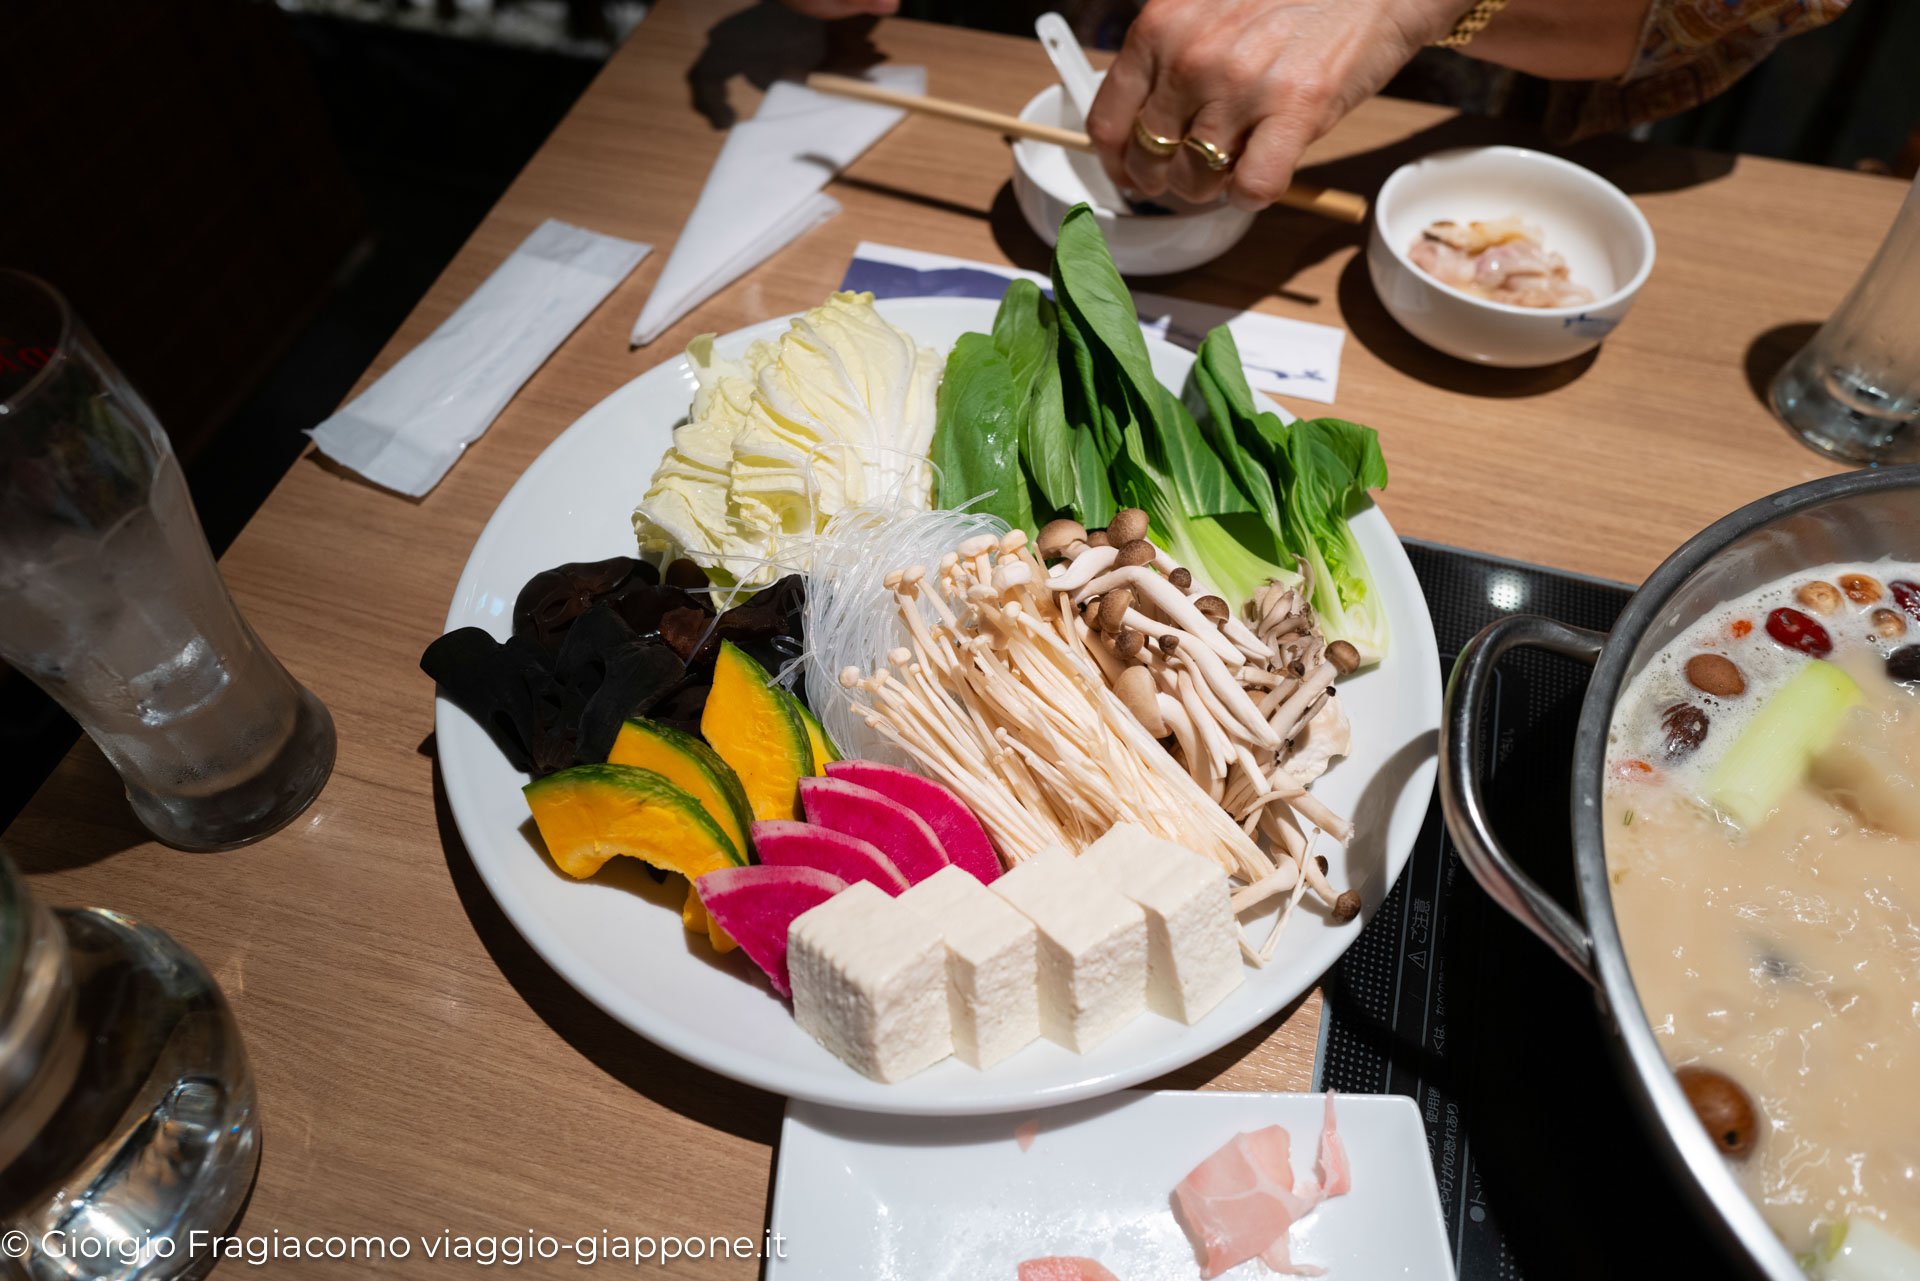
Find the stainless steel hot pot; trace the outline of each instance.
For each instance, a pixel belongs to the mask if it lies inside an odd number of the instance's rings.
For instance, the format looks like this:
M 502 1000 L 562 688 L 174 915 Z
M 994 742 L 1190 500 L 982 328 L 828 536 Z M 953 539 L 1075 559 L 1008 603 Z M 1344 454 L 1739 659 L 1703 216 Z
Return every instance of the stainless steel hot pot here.
M 1491 896 L 1593 984 L 1621 1075 L 1664 1151 L 1728 1246 L 1757 1275 L 1781 1281 L 1804 1281 L 1804 1275 L 1748 1197 L 1698 1121 L 1667 1064 L 1637 995 L 1615 920 L 1605 859 L 1602 805 L 1607 740 L 1616 700 L 1641 668 L 1682 629 L 1718 604 L 1809 566 L 1884 558 L 1920 559 L 1920 466 L 1903 466 L 1816 480 L 1754 502 L 1711 525 L 1677 550 L 1637 591 L 1607 635 L 1531 615 L 1505 617 L 1483 630 L 1461 653 L 1449 680 L 1441 734 L 1440 791 L 1448 830 L 1475 877 Z M 1515 865 L 1489 826 L 1480 778 L 1479 712 L 1499 656 L 1516 647 L 1538 647 L 1591 662 L 1595 668 L 1580 715 L 1572 763 L 1572 829 L 1580 916 L 1568 912 Z

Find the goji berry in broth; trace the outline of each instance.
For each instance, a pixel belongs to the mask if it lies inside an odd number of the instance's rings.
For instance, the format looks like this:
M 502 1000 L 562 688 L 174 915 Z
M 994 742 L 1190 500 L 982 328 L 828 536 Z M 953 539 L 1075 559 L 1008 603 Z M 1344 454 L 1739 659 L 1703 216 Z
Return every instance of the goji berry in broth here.
M 1905 580 L 1896 580 L 1888 583 L 1888 590 L 1901 610 L 1913 619 L 1920 620 L 1920 584 Z
M 1769 636 L 1782 645 L 1814 657 L 1823 657 L 1832 651 L 1832 641 L 1826 629 L 1803 612 L 1789 607 L 1773 609 L 1766 619 L 1766 630 Z M 1920 602 L 1920 591 L 1915 599 Z

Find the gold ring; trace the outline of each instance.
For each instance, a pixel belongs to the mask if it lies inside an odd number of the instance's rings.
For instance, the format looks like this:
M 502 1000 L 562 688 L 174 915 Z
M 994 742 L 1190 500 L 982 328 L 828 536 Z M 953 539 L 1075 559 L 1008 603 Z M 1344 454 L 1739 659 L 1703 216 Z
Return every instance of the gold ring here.
M 1179 139 L 1160 136 L 1152 132 L 1146 127 L 1142 118 L 1136 117 L 1133 126 L 1133 139 L 1143 150 L 1152 155 L 1163 158 L 1171 156 L 1177 152 L 1181 144 Z
M 1210 142 L 1190 135 L 1183 139 L 1184 145 L 1198 153 L 1209 170 L 1218 173 L 1231 169 L 1234 163 L 1234 156 Z

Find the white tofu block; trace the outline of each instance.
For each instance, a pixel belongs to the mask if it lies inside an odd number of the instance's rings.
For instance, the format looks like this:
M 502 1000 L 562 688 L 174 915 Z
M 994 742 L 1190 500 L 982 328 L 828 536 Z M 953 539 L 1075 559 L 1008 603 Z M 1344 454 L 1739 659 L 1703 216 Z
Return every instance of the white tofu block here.
M 945 939 L 949 1007 L 955 1056 L 977 1068 L 986 1069 L 1039 1037 L 1038 936 L 1034 923 L 967 871 L 950 865 L 901 894 L 897 901 L 925 916 Z
M 1117 824 L 1080 856 L 1080 862 L 1145 911 L 1148 937 L 1147 1008 L 1190 1025 L 1205 1016 L 1244 980 L 1237 926 L 1226 876 L 1213 860 L 1132 824 Z
M 1015 867 L 987 887 L 1031 919 L 1039 933 L 1040 1028 L 1043 1036 L 1084 1054 L 1144 1010 L 1147 964 L 1146 920 L 1143 911 L 1061 848 L 1052 847 Z
M 824 1046 L 860 1072 L 882 1082 L 900 1081 L 951 1055 L 952 1045 L 947 997 L 946 950 L 938 929 L 869 882 L 861 881 L 801 915 L 790 925 L 788 959 L 796 1023 Z

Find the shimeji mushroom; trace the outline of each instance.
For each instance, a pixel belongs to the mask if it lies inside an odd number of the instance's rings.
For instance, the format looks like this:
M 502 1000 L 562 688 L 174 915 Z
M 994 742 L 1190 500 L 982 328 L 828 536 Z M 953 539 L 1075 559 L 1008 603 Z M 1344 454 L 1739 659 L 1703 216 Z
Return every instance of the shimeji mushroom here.
M 1046 584 L 1050 590 L 1070 593 L 1077 592 L 1096 577 L 1111 568 L 1119 553 L 1112 546 L 1088 549 L 1057 573 L 1049 576 Z
M 1261 635 L 1234 616 L 1225 601 L 1197 586 L 1189 572 L 1176 566 L 1148 581 L 1128 581 L 1115 576 L 1121 571 L 1138 571 L 1146 564 L 1162 565 L 1162 556 L 1143 540 L 1126 542 L 1111 563 L 1104 555 L 1089 563 L 1084 553 L 1065 568 L 1058 567 L 1048 586 L 1072 585 L 1075 603 L 1097 600 L 1099 592 L 1115 590 L 1123 581 L 1136 596 L 1134 614 L 1121 617 L 1122 628 L 1139 628 L 1158 638 L 1176 630 L 1201 641 L 1221 659 L 1223 670 L 1207 672 L 1212 699 L 1245 714 L 1248 708 L 1223 691 L 1229 675 L 1234 685 L 1258 692 L 1285 691 L 1256 708 L 1264 719 L 1297 690 L 1298 673 L 1321 666 L 1326 659 L 1349 660 L 1358 656 L 1343 648 L 1327 656 L 1303 591 L 1274 584 L 1262 589 L 1253 604 Z M 1115 520 L 1122 535 L 1145 527 L 1137 510 Z M 1195 612 L 1183 611 L 1168 591 L 1188 596 Z M 1297 717 L 1273 729 L 1297 732 Z M 1073 539 L 1058 539 L 1061 550 L 1073 552 Z M 1089 577 L 1087 570 L 1095 565 L 1113 566 Z M 1104 615 L 1110 627 L 1117 608 Z M 1333 674 L 1339 674 L 1346 662 L 1336 662 Z M 1267 732 L 1255 731 L 1263 743 Z
M 1209 621 L 1188 598 L 1156 571 L 1144 565 L 1132 565 L 1107 570 L 1072 592 L 1073 602 L 1077 607 L 1092 597 L 1121 588 L 1131 589 L 1136 599 L 1150 605 L 1170 621 L 1213 650 L 1225 661 L 1239 665 L 1245 658 L 1216 624 Z
M 1122 546 L 1133 541 L 1146 539 L 1149 528 L 1149 519 L 1145 511 L 1139 508 L 1126 508 L 1118 511 L 1108 524 L 1106 533 L 1116 546 Z
M 1150 671 L 1144 666 L 1135 665 L 1126 668 L 1110 683 L 1115 693 L 1151 736 L 1157 739 L 1167 738 L 1171 732 L 1159 706 L 1160 691 Z
M 1089 548 L 1088 533 L 1082 525 L 1068 518 L 1061 518 L 1052 521 L 1040 529 L 1037 546 L 1040 555 L 1044 559 L 1075 558 Z

